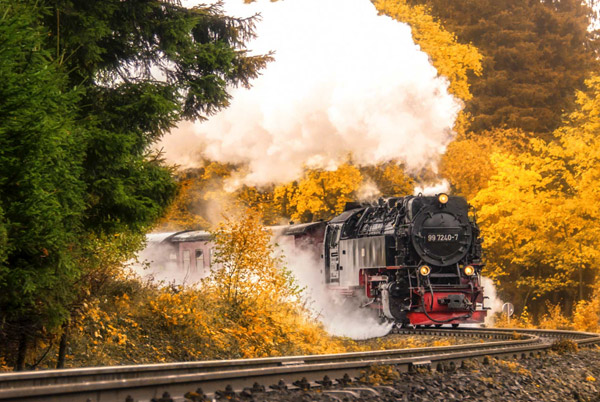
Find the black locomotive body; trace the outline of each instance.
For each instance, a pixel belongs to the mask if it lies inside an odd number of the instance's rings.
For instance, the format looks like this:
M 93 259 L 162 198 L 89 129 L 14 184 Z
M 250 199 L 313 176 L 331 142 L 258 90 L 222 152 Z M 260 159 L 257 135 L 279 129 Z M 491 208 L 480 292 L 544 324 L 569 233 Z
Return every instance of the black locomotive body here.
M 464 198 L 440 194 L 436 196 L 411 196 L 381 200 L 377 206 L 349 206 L 346 211 L 329 222 L 325 231 L 323 252 L 325 279 L 330 286 L 365 298 L 370 306 L 380 309 L 381 314 L 400 323 L 418 325 L 471 322 L 478 323 L 484 320 L 487 311 L 483 308 L 483 291 L 480 280 L 480 273 L 483 266 L 479 230 L 474 220 L 469 217 L 469 206 Z

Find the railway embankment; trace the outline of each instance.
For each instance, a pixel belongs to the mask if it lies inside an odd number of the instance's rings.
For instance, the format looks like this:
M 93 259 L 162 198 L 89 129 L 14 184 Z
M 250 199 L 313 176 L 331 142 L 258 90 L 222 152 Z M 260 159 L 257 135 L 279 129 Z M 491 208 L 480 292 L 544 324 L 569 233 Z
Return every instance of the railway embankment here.
M 84 401 L 163 402 L 213 400 L 297 401 L 312 400 L 458 400 L 478 398 L 482 400 L 502 399 L 509 400 L 564 400 L 567 390 L 572 398 L 567 400 L 592 400 L 597 397 L 596 378 L 600 376 L 598 360 L 600 337 L 596 334 L 578 332 L 524 329 L 507 330 L 466 328 L 458 330 L 442 329 L 414 329 L 396 331 L 429 336 L 447 335 L 488 341 L 436 347 L 358 352 L 329 355 L 315 355 L 221 361 L 90 368 L 0 375 L 0 400 L 75 402 Z M 578 355 L 565 353 L 578 348 L 587 348 L 587 352 Z M 206 397 L 200 388 L 208 393 Z
M 322 401 L 449 401 L 580 401 L 600 401 L 600 349 L 595 348 L 562 354 L 552 353 L 540 358 L 517 360 L 490 359 L 484 363 L 476 360 L 467 361 L 460 367 L 445 367 L 442 371 L 425 369 L 410 373 L 399 373 L 391 371 L 387 368 L 381 368 L 369 373 L 371 381 L 350 384 L 329 389 L 280 391 L 276 393 L 254 393 L 251 399 L 257 402 Z M 373 380 L 382 382 L 373 384 Z

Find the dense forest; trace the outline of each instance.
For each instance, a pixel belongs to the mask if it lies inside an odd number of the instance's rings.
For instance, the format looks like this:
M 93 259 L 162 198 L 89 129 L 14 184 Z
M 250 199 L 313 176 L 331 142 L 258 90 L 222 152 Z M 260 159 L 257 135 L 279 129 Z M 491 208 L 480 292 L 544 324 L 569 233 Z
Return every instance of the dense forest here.
M 378 12 L 410 26 L 414 40 L 427 55 L 440 76 L 448 78 L 450 91 L 464 106 L 454 126 L 457 136 L 441 158 L 438 171 L 408 172 L 398 159 L 372 165 L 357 164 L 351 156 L 335 170 L 308 169 L 294 182 L 226 191 L 225 181 L 244 166 L 203 159 L 195 169 L 179 170 L 167 165 L 155 145 L 182 120 L 203 120 L 229 105 L 231 86 L 248 86 L 272 58 L 270 54 L 251 56 L 244 50 L 260 20 L 228 17 L 219 5 L 184 8 L 177 2 L 157 1 L 0 0 L 0 363 L 0 370 L 82 365 L 148 362 L 342 351 L 345 346 L 335 342 L 306 313 L 293 279 L 283 270 L 261 225 L 327 219 L 342 211 L 346 202 L 365 198 L 365 183 L 383 197 L 412 194 L 416 185 L 444 177 L 455 194 L 464 195 L 475 208 L 484 238 L 487 263 L 484 273 L 495 281 L 501 297 L 514 303 L 523 323 L 597 330 L 600 311 L 600 192 L 600 85 L 597 32 L 589 29 L 596 16 L 586 4 L 576 0 L 531 1 L 503 0 L 374 0 Z M 207 278 L 199 290 L 144 284 L 122 269 L 142 246 L 148 230 L 211 229 L 219 247 L 218 260 L 230 268 Z M 215 202 L 244 210 L 216 226 L 207 212 Z M 269 285 L 258 288 L 231 278 L 261 275 Z M 256 241 L 253 255 L 241 253 L 238 244 L 251 236 Z

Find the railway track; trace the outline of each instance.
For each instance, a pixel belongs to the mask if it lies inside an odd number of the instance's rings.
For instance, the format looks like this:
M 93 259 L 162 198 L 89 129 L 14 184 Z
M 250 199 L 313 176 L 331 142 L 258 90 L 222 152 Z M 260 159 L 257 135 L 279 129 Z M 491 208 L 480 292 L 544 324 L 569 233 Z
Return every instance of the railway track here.
M 195 362 L 40 371 L 21 373 L 0 374 L 0 401 L 24 401 L 91 402 L 120 401 L 125 402 L 158 400 L 166 394 L 175 401 L 183 401 L 185 394 L 200 388 L 209 398 L 220 392 L 239 392 L 248 387 L 260 391 L 274 384 L 278 387 L 302 388 L 326 386 L 328 382 L 325 376 L 343 384 L 347 379 L 359 376 L 361 371 L 376 365 L 394 365 L 401 371 L 409 371 L 422 367 L 440 368 L 444 366 L 460 365 L 464 360 L 473 359 L 483 360 L 492 357 L 516 359 L 539 356 L 546 353 L 554 340 L 562 338 L 570 339 L 581 346 L 600 344 L 600 336 L 596 334 L 564 331 L 507 329 L 427 329 L 399 330 L 400 333 L 471 337 L 487 341 L 460 345 L 325 355 L 300 356 L 220 361 Z

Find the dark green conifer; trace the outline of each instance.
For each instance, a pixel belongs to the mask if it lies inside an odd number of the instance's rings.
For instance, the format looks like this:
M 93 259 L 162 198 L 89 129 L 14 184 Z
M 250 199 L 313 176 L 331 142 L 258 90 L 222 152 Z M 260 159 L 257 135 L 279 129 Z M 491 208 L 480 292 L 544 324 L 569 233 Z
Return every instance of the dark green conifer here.
M 559 125 L 563 114 L 572 107 L 574 90 L 583 88 L 583 83 L 590 73 L 598 69 L 597 50 L 598 43 L 596 35 L 588 30 L 592 11 L 578 0 L 408 0 L 411 2 L 430 6 L 434 15 L 440 18 L 447 29 L 456 33 L 459 41 L 476 45 L 484 55 L 482 76 L 470 78 L 473 99 L 467 103 L 466 109 L 474 118 L 471 129 L 477 133 L 492 128 L 507 127 L 548 134 Z
M 83 280 L 103 259 L 88 254 L 99 247 L 87 243 L 125 233 L 134 236 L 143 232 L 159 217 L 174 195 L 176 187 L 170 171 L 151 147 L 171 128 L 183 119 L 201 119 L 228 105 L 227 85 L 247 85 L 268 60 L 269 56 L 247 56 L 243 45 L 253 34 L 254 19 L 236 19 L 225 16 L 219 5 L 186 9 L 176 1 L 0 0 L 0 353 L 17 369 L 26 369 L 28 345 L 41 336 L 52 336 L 66 323 L 84 294 L 94 288 Z M 131 256 L 131 246 L 127 245 L 120 258 Z

